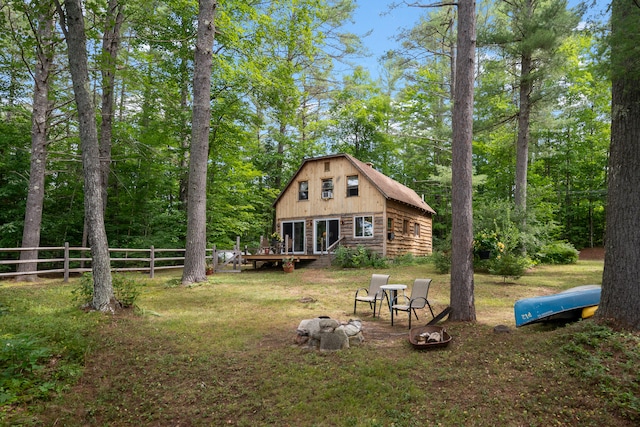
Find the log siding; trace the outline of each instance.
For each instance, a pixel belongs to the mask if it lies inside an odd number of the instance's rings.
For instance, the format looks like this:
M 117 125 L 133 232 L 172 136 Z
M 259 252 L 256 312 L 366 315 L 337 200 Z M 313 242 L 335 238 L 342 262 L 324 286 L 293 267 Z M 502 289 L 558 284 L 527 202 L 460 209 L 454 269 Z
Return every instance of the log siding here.
M 394 257 L 407 253 L 411 253 L 417 256 L 427 255 L 432 252 L 432 218 L 433 210 L 411 190 L 374 170 L 371 166 L 360 162 L 348 155 L 333 155 L 308 160 L 304 162 L 274 203 L 277 231 L 281 233 L 282 222 L 295 221 L 305 221 L 305 254 L 313 254 L 316 245 L 314 230 L 317 220 L 337 219 L 339 223 L 339 236 L 342 240 L 341 244 L 351 247 L 364 246 L 383 256 Z M 355 217 L 373 217 L 373 237 L 355 237 Z M 308 182 L 308 197 L 304 200 L 299 199 L 300 182 Z M 331 197 L 323 191 L 322 182 L 332 179 L 333 187 Z M 358 177 L 357 197 L 353 188 L 348 186 L 348 177 Z M 408 226 L 407 231 L 403 233 L 403 224 L 406 220 Z M 388 220 L 392 220 L 392 229 L 388 230 Z M 419 236 L 415 233 L 416 225 L 419 229 Z

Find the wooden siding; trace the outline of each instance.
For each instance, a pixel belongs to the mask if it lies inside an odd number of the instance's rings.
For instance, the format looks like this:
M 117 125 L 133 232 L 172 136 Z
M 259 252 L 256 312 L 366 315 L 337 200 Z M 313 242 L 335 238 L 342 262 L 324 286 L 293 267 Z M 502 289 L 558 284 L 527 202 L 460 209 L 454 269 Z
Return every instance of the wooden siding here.
M 380 212 L 384 210 L 385 200 L 378 190 L 345 158 L 332 158 L 326 160 L 322 159 L 306 163 L 304 167 L 285 191 L 276 205 L 276 217 L 279 221 L 284 218 L 303 218 L 338 217 L 349 214 L 363 212 Z M 347 176 L 358 175 L 359 181 L 358 196 L 347 197 Z M 333 199 L 322 199 L 322 179 L 333 178 Z M 298 200 L 299 182 L 308 181 L 308 200 Z M 328 161 L 330 166 L 330 171 L 326 172 L 324 165 Z
M 389 201 L 387 205 L 386 213 L 385 228 L 386 229 L 388 219 L 393 219 L 393 227 L 394 239 L 386 241 L 386 256 L 393 258 L 402 254 L 411 253 L 419 256 L 424 255 L 428 255 L 432 253 L 432 219 L 430 215 L 421 213 L 417 210 L 401 204 Z M 420 236 L 415 236 L 414 232 L 415 228 L 415 224 L 419 224 L 420 230 Z M 407 221 L 408 228 L 406 232 L 403 231 L 403 221 Z
M 310 254 L 314 253 L 314 221 L 322 219 L 339 219 L 341 244 L 351 247 L 361 245 L 371 249 L 383 256 L 394 257 L 408 253 L 418 256 L 432 254 L 432 219 L 430 214 L 408 205 L 386 199 L 377 187 L 373 186 L 348 159 L 339 157 L 307 162 L 277 201 L 275 207 L 277 232 L 281 232 L 281 222 L 286 221 L 305 221 L 305 253 Z M 358 216 L 373 216 L 373 226 L 374 236 L 370 238 L 354 237 L 354 219 Z M 347 197 L 347 176 L 358 175 L 358 196 Z M 328 178 L 333 178 L 333 199 L 322 199 L 322 181 Z M 308 181 L 308 200 L 298 200 L 299 182 Z M 388 240 L 387 218 L 393 219 L 394 240 Z M 419 224 L 420 236 L 414 236 L 415 224 Z M 407 221 L 408 227 L 407 233 L 403 233 L 403 221 Z M 325 171 L 325 162 L 329 162 L 329 171 Z

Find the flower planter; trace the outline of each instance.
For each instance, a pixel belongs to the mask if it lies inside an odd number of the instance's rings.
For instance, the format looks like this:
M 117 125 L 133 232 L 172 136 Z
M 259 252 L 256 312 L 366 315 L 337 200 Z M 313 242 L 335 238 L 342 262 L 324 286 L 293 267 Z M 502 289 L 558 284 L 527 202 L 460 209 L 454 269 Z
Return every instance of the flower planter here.
M 283 271 L 286 273 L 292 273 L 294 270 L 294 265 L 286 266 L 288 265 L 283 265 Z

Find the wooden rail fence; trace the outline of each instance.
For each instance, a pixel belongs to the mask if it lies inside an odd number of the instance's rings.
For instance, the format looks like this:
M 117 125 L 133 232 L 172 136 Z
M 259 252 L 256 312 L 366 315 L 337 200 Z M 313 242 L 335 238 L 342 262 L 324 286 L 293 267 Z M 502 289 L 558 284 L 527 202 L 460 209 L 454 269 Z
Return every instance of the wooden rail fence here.
M 66 283 L 72 273 L 78 273 L 91 272 L 91 259 L 90 247 L 73 247 L 65 242 L 64 246 L 56 247 L 8 248 L 0 248 L 0 278 L 33 275 L 62 274 Z M 157 270 L 184 268 L 184 258 L 185 249 L 168 249 L 151 247 L 147 248 L 109 248 L 112 271 L 121 272 L 148 272 L 152 279 Z M 231 261 L 235 268 L 242 260 L 241 254 L 237 247 L 232 250 L 226 251 L 217 251 L 215 247 L 207 250 L 205 260 L 207 264 L 214 265 L 218 264 L 218 252 L 234 253 L 235 259 Z M 20 261 L 19 252 L 37 251 L 39 255 L 44 254 L 48 257 Z M 36 271 L 18 272 L 16 267 L 20 264 L 36 264 Z M 225 258 L 224 263 L 230 262 Z

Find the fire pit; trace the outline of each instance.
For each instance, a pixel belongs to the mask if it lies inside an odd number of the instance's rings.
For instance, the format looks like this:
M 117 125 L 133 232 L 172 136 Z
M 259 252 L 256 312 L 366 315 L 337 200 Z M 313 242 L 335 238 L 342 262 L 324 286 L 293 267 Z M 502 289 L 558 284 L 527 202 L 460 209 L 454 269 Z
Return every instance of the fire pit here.
M 364 339 L 361 331 L 362 325 L 360 319 L 351 319 L 347 322 L 340 322 L 325 316 L 315 318 L 302 320 L 299 325 L 296 331 L 297 334 L 295 340 L 296 344 L 312 349 L 316 349 L 325 352 L 336 351 L 349 348 L 352 345 L 360 344 Z

